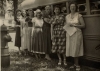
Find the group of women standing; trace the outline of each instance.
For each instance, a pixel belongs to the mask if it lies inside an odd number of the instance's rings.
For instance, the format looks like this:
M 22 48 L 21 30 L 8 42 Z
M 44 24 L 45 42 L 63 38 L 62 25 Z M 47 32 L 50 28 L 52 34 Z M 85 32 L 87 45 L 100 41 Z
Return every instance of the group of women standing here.
M 40 57 L 40 54 L 45 54 L 45 58 L 49 60 L 51 60 L 51 58 L 49 56 L 50 53 L 57 53 L 59 60 L 58 65 L 60 65 L 62 64 L 61 53 L 63 56 L 63 61 L 64 65 L 67 65 L 66 61 L 66 57 L 70 57 L 68 56 L 74 57 L 74 60 L 75 64 L 69 68 L 73 68 L 76 67 L 76 70 L 79 70 L 80 68 L 78 61 L 78 57 L 83 56 L 83 38 L 81 28 L 84 28 L 85 26 L 84 21 L 82 17 L 82 15 L 77 12 L 77 7 L 76 3 L 72 2 L 70 5 L 70 15 L 69 13 L 66 17 L 62 14 L 60 14 L 60 8 L 57 6 L 54 7 L 54 14 L 55 15 L 51 16 L 51 11 L 50 6 L 46 6 L 45 9 L 46 10 L 42 12 L 40 9 L 36 9 L 38 10 L 34 11 L 34 15 L 33 17 L 32 10 L 28 10 L 29 14 L 27 17 L 25 12 L 22 13 L 19 9 L 19 11 L 17 11 L 16 28 L 16 33 L 15 46 L 19 47 L 19 50 L 23 51 L 24 49 L 26 56 L 28 51 L 34 53 L 37 58 Z

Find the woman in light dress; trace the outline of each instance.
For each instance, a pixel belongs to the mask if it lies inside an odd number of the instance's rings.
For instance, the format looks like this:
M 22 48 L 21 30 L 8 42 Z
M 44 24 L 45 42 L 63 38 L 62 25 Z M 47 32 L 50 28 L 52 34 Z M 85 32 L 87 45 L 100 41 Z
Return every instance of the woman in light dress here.
M 22 46 L 21 51 L 24 52 L 24 55 L 28 55 L 28 23 L 24 20 L 26 20 L 26 12 L 24 11 L 22 11 L 23 18 L 21 20 L 21 48 Z
M 31 52 L 32 48 L 31 44 L 32 46 L 31 42 L 32 44 L 31 40 L 32 38 L 31 37 L 32 27 L 33 23 L 32 22 L 33 14 L 32 9 L 29 9 L 28 11 L 28 15 L 25 21 L 26 21 L 28 25 L 28 30 L 27 28 L 28 32 L 28 38 L 27 36 L 28 40 L 27 38 L 28 48 L 28 52 Z
M 83 56 L 83 37 L 81 29 L 82 28 L 86 27 L 85 26 L 85 25 L 82 15 L 77 12 L 75 11 L 77 11 L 77 7 L 76 3 L 72 2 L 70 5 L 70 14 L 67 15 L 65 21 L 66 19 L 66 26 L 65 24 L 64 28 L 66 31 L 66 57 L 69 57 L 70 56 L 74 58 L 74 62 L 75 64 L 69 68 L 74 68 L 75 66 L 76 70 L 80 70 L 80 67 L 78 62 L 78 58 L 81 56 Z
M 43 23 L 44 23 L 42 17 L 42 13 L 40 9 L 37 9 L 35 12 L 35 16 L 37 17 L 32 18 L 33 25 L 32 32 L 32 52 L 35 54 L 36 58 L 40 57 L 40 54 L 45 54 L 44 42 L 43 39 L 44 41 L 43 36 L 43 29 L 42 31 Z

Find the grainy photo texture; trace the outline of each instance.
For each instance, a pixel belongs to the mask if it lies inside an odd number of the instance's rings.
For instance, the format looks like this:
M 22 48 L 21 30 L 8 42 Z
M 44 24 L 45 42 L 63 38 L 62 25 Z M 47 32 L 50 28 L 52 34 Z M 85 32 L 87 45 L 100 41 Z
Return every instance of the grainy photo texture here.
M 100 71 L 100 0 L 0 0 L 0 33 L 1 59 L 1 71 Z

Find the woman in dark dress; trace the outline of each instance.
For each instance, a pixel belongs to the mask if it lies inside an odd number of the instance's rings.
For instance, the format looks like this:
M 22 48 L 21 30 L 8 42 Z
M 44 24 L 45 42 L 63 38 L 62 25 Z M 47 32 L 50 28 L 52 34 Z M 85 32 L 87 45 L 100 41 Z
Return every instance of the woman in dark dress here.
M 22 18 L 21 11 L 19 10 L 18 9 L 16 13 L 17 15 L 17 16 L 15 20 L 16 22 L 16 26 L 15 24 L 16 29 L 15 42 L 15 46 L 17 46 L 19 50 L 19 54 L 21 54 L 20 50 L 21 44 L 21 31 L 20 27 L 21 25 L 20 21 Z
M 45 58 L 48 60 L 52 60 L 51 59 L 49 55 L 51 52 L 51 34 L 50 29 L 51 31 L 51 23 L 49 23 L 51 16 L 50 14 L 51 12 L 50 6 L 46 6 L 45 9 L 45 11 L 43 13 L 44 24 L 43 25 L 43 31 L 44 41 L 45 45 L 44 45 L 46 56 L 45 54 Z

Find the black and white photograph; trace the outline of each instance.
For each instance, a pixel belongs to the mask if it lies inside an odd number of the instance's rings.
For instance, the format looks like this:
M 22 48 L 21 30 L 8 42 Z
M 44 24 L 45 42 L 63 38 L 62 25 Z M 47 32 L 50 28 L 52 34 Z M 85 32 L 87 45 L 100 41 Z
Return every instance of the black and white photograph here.
M 0 61 L 0 70 L 3 71 L 100 71 L 100 0 L 0 0 L 0 51 L 0 56 L 1 54 Z

